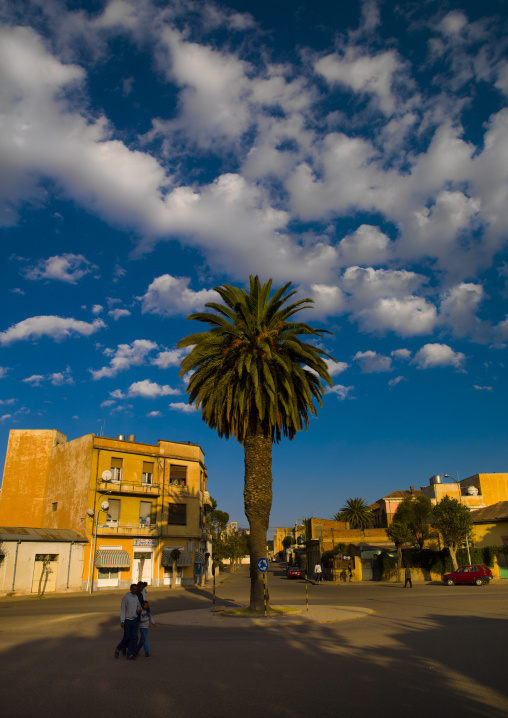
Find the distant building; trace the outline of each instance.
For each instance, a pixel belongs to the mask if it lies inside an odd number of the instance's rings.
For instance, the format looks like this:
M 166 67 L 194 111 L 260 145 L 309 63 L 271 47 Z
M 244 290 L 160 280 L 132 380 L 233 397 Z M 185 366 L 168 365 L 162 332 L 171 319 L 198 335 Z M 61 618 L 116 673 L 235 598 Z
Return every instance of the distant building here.
M 68 529 L 88 539 L 83 558 L 82 585 L 84 589 L 127 587 L 134 581 L 143 580 L 152 585 L 194 584 L 196 574 L 202 574 L 198 564 L 206 571 L 211 547 L 205 524 L 205 510 L 211 506 L 203 450 L 197 444 L 161 440 L 155 445 L 137 442 L 135 436 L 108 438 L 89 434 L 70 441 L 57 430 L 12 430 L 9 436 L 2 487 L 0 493 L 0 525 L 52 529 Z M 175 547 L 180 551 L 175 578 L 171 553 Z
M 421 493 L 429 498 L 434 505 L 447 495 L 458 500 L 464 505 L 468 506 L 472 511 L 504 501 L 508 501 L 508 473 L 497 472 L 495 473 L 478 473 L 460 481 L 456 481 L 445 475 L 434 475 L 429 480 L 429 486 L 421 486 Z
M 412 485 L 409 490 L 397 490 L 379 499 L 369 507 L 373 510 L 374 520 L 373 525 L 377 528 L 386 528 L 391 524 L 394 515 L 398 507 L 402 500 L 408 497 L 414 497 L 423 493 L 419 490 L 415 490 Z

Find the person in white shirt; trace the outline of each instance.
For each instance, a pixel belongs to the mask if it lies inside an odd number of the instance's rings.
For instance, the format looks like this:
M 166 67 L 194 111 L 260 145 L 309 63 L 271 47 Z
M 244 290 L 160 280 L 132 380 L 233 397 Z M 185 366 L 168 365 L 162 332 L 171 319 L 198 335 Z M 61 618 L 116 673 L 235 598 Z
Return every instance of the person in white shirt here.
M 317 563 L 314 570 L 316 584 L 321 582 L 322 580 L 322 569 L 321 564 Z
M 135 660 L 135 656 L 138 636 L 139 616 L 141 609 L 138 598 L 137 588 L 137 584 L 131 584 L 130 590 L 123 598 L 121 604 L 120 616 L 121 626 L 124 631 L 123 638 L 116 648 L 114 655 L 117 659 L 121 651 L 127 654 L 127 658 L 131 660 Z

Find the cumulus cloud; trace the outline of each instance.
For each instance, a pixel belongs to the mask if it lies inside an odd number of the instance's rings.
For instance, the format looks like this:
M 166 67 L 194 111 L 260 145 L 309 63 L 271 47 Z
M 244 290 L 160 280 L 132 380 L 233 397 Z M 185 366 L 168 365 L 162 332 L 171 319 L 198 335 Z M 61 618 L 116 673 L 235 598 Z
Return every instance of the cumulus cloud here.
M 331 387 L 327 387 L 325 393 L 330 394 L 335 394 L 338 400 L 342 401 L 348 398 L 353 398 L 349 396 L 355 387 L 351 386 L 346 386 L 338 384 Z
M 393 358 L 408 361 L 411 357 L 411 353 L 408 349 L 402 348 L 403 349 L 393 350 L 390 354 Z
M 476 385 L 475 383 L 474 388 L 475 390 L 484 391 L 492 391 L 493 389 L 493 387 L 489 386 L 484 386 Z
M 356 315 L 361 329 L 368 332 L 383 333 L 387 331 L 392 331 L 403 337 L 418 336 L 432 333 L 437 317 L 436 307 L 422 297 L 411 296 L 400 299 L 396 297 L 379 299 L 370 307 L 359 311 Z
M 196 412 L 196 408 L 192 405 L 187 404 L 182 402 L 176 403 L 170 403 L 169 406 L 170 409 L 176 411 L 183 413 L 192 413 Z
M 152 411 L 148 413 L 145 415 L 149 418 L 154 418 L 162 416 L 162 413 L 159 411 Z
M 403 376 L 398 376 L 388 381 L 388 385 L 392 388 L 401 382 L 406 381 L 408 380 Z
M 166 369 L 170 367 L 175 367 L 179 366 L 184 356 L 191 351 L 192 347 L 188 347 L 184 349 L 165 350 L 159 353 L 155 358 L 151 360 L 151 364 L 155 365 L 160 369 Z
M 74 384 L 74 381 L 71 375 L 71 369 L 68 365 L 64 371 L 51 373 L 45 375 L 35 374 L 25 378 L 22 381 L 33 386 L 40 386 L 42 382 L 48 381 L 54 386 L 58 386 Z
M 392 362 L 391 358 L 377 353 L 374 351 L 369 350 L 364 352 L 358 351 L 353 358 L 360 366 L 363 373 L 370 373 L 387 372 L 392 371 Z
M 24 277 L 31 280 L 52 280 L 65 282 L 71 284 L 77 284 L 82 277 L 97 269 L 97 266 L 88 261 L 84 256 L 80 254 L 65 253 L 59 256 L 53 256 L 46 259 L 41 259 L 34 265 L 23 270 Z
M 418 369 L 426 369 L 450 366 L 462 371 L 465 361 L 465 355 L 460 352 L 456 352 L 448 345 L 436 343 L 430 343 L 423 346 L 415 355 L 413 361 L 416 365 Z
M 110 378 L 116 377 L 119 372 L 125 371 L 134 366 L 139 366 L 145 364 L 150 353 L 159 347 L 156 343 L 148 340 L 138 339 L 129 344 L 119 344 L 116 350 L 108 349 L 104 351 L 105 354 L 112 357 L 110 361 L 109 366 L 105 366 L 98 370 L 90 370 L 94 380 L 98 380 L 105 377 Z
M 323 57 L 313 64 L 315 71 L 326 79 L 330 84 L 339 83 L 358 93 L 366 93 L 376 98 L 382 111 L 387 115 L 391 115 L 395 109 L 395 97 L 392 91 L 394 74 L 401 69 L 400 62 L 394 51 L 388 51 L 374 56 L 362 55 L 352 46 L 343 54 L 334 54 Z
M 0 345 L 5 346 L 17 341 L 36 340 L 44 336 L 49 337 L 57 341 L 61 341 L 72 336 L 78 335 L 83 336 L 89 336 L 106 326 L 102 320 L 97 319 L 90 323 L 79 320 L 51 315 L 46 316 L 36 316 L 28 318 L 12 326 L 8 329 L 0 333 Z
M 108 316 L 110 316 L 116 321 L 122 317 L 126 317 L 131 315 L 131 312 L 129 310 L 120 308 L 114 308 L 108 312 Z
M 157 398 L 162 396 L 175 395 L 182 393 L 178 389 L 174 389 L 167 385 L 160 385 L 147 379 L 131 384 L 128 390 L 128 396 L 134 397 L 137 396 L 147 398 Z
M 203 308 L 205 303 L 219 300 L 218 294 L 213 290 L 203 289 L 195 292 L 188 287 L 190 279 L 186 277 L 174 277 L 166 273 L 154 279 L 143 296 L 138 298 L 142 305 L 142 313 L 149 313 L 167 316 L 186 314 Z
M 1 366 L 0 367 L 0 379 L 5 377 L 7 374 L 9 370 L 9 368 Z
M 390 240 L 388 236 L 380 231 L 378 227 L 363 224 L 357 230 L 340 241 L 339 245 L 341 262 L 346 265 L 359 265 L 372 267 L 373 265 L 386 263 L 390 255 Z

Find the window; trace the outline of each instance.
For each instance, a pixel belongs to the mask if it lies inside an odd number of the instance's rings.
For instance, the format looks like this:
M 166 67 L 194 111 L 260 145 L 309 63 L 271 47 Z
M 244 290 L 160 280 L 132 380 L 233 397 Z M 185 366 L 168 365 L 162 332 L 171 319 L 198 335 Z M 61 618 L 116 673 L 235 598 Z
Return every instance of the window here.
M 57 511 L 58 506 L 58 502 L 54 502 L 53 504 L 52 502 L 52 511 L 55 512 Z
M 118 576 L 120 569 L 116 568 L 98 568 L 98 579 L 109 579 L 118 580 Z
M 35 554 L 35 561 L 37 562 L 39 561 L 48 563 L 49 562 L 53 562 L 58 560 L 58 554 Z
M 152 523 L 151 519 L 152 515 L 152 502 L 140 501 L 139 518 L 139 523 L 140 527 L 148 527 Z
M 123 459 L 113 457 L 111 460 L 111 470 L 112 476 L 111 481 L 117 483 L 121 482 L 122 478 Z
M 170 465 L 170 483 L 175 484 L 179 486 L 186 486 L 187 482 L 187 466 L 183 465 Z
M 120 514 L 120 509 L 121 501 L 118 499 L 108 499 L 109 507 L 107 513 L 106 526 L 118 526 L 119 522 Z
M 170 504 L 168 507 L 168 525 L 186 525 L 186 504 Z
M 153 462 L 143 462 L 142 475 L 142 484 L 147 485 L 151 485 L 153 482 L 153 469 L 154 465 Z

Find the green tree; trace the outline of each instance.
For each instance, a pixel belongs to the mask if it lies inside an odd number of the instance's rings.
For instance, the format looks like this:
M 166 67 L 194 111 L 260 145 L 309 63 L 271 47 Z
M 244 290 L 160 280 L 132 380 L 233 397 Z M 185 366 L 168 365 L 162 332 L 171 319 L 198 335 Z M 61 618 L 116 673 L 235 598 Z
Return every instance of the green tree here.
M 217 563 L 228 557 L 227 537 L 225 535 L 225 531 L 230 518 L 228 513 L 217 509 L 217 501 L 211 497 L 212 510 L 207 513 L 206 520 L 206 524 L 211 536 L 213 562 Z
M 386 530 L 387 535 L 390 540 L 394 542 L 397 550 L 397 564 L 398 580 L 400 580 L 400 575 L 402 567 L 402 550 L 404 546 L 413 543 L 413 535 L 409 526 L 409 525 L 401 520 L 394 519 L 390 525 Z
M 283 548 L 288 548 L 295 544 L 294 536 L 288 535 L 282 539 L 282 544 Z
M 334 520 L 348 522 L 352 528 L 367 528 L 373 524 L 373 514 L 372 510 L 364 500 L 358 497 L 347 499 L 346 503 L 334 517 Z
M 469 509 L 457 500 L 445 495 L 442 500 L 435 505 L 433 509 L 433 525 L 438 530 L 442 537 L 444 546 L 448 548 L 455 572 L 458 567 L 456 556 L 457 549 L 459 548 L 466 537 L 471 538 L 473 534 L 473 519 Z
M 394 515 L 393 521 L 406 525 L 411 533 L 411 542 L 422 551 L 425 543 L 432 535 L 432 530 L 430 524 L 432 520 L 432 513 L 433 507 L 429 498 L 423 495 L 419 495 L 415 497 L 409 496 L 403 499 L 399 504 Z
M 292 321 L 292 317 L 301 310 L 312 308 L 312 299 L 288 302 L 296 293 L 288 283 L 271 294 L 272 279 L 263 285 L 257 277 L 250 276 L 249 291 L 228 285 L 214 288 L 223 302 L 210 302 L 205 305 L 213 311 L 191 314 L 188 319 L 205 323 L 211 327 L 208 331 L 191 335 L 178 342 L 178 348 L 193 347 L 181 363 L 181 376 L 192 371 L 187 388 L 190 403 L 201 409 L 202 419 L 222 437 L 235 437 L 244 447 L 244 499 L 245 511 L 250 527 L 250 570 L 251 584 L 250 605 L 253 610 L 263 610 L 263 589 L 262 576 L 256 565 L 259 558 L 266 557 L 266 538 L 272 501 L 272 447 L 283 435 L 292 440 L 297 432 L 308 427 L 310 415 L 318 414 L 314 401 L 320 405 L 324 390 L 321 379 L 331 387 L 332 381 L 323 357 L 330 356 L 318 347 L 303 341 L 300 337 L 323 338 L 327 330 L 318 330 L 305 323 Z

